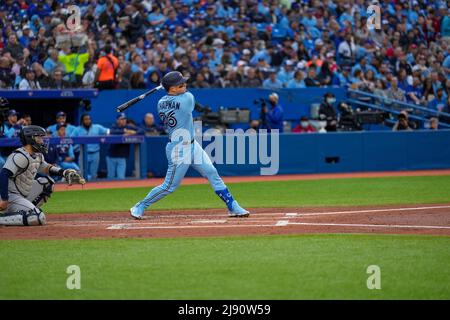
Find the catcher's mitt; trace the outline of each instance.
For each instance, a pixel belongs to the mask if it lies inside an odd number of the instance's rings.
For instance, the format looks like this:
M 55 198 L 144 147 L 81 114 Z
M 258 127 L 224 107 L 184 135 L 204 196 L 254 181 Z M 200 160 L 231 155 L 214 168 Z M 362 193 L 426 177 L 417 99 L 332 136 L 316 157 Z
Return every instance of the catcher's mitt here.
M 63 173 L 63 175 L 65 179 L 66 182 L 69 186 L 73 184 L 79 184 L 83 185 L 87 182 L 85 180 L 76 170 L 72 169 L 66 169 Z

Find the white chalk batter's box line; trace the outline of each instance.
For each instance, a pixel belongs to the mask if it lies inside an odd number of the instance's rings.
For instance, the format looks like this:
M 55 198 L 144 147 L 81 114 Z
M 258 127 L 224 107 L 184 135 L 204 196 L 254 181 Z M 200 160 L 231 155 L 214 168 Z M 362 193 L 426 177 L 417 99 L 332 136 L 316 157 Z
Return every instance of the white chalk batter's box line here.
M 446 206 L 409 207 L 401 208 L 370 209 L 362 210 L 338 211 L 308 213 L 298 213 L 294 212 L 286 213 L 257 213 L 247 218 L 230 218 L 230 217 L 217 214 L 205 214 L 183 215 L 152 215 L 151 211 L 147 213 L 148 215 L 144 217 L 144 221 L 139 221 L 134 223 L 141 225 L 146 224 L 172 224 L 175 222 L 165 221 L 157 221 L 166 219 L 171 220 L 179 218 L 197 218 L 197 220 L 190 221 L 190 223 L 201 223 L 205 224 L 210 223 L 224 223 L 238 219 L 240 223 L 244 222 L 259 221 L 260 223 L 267 222 L 271 222 L 274 220 L 267 220 L 268 217 L 273 217 L 278 219 L 283 218 L 295 219 L 310 216 L 336 215 L 345 214 L 368 213 L 378 213 L 402 211 L 404 212 L 422 210 L 429 210 L 446 209 L 450 208 L 450 205 Z M 126 221 L 117 219 L 111 220 L 99 220 L 95 221 L 89 220 L 79 220 L 78 223 L 68 223 L 63 221 L 59 222 L 50 222 L 49 225 L 69 227 L 95 227 L 99 225 L 133 225 L 129 221 L 128 217 Z M 182 224 L 187 222 L 182 221 L 178 221 L 178 224 Z M 215 218 L 212 220 L 206 220 L 207 217 Z M 152 220 L 152 222 L 143 222 L 147 220 Z M 433 213 L 425 213 L 429 215 Z
M 133 225 L 127 224 L 120 224 L 112 225 L 107 228 L 109 230 L 130 230 L 153 229 L 189 229 L 212 228 L 234 228 L 265 227 L 275 227 L 298 226 L 298 225 L 305 226 L 319 226 L 340 227 L 371 228 L 385 228 L 389 229 L 394 228 L 421 229 L 446 229 L 450 230 L 450 226 L 424 226 L 402 225 L 388 225 L 366 224 L 350 224 L 328 223 L 306 223 L 292 222 L 281 220 L 274 224 L 246 224 L 228 225 L 230 224 L 222 225 L 187 225 L 171 226 L 141 225 L 137 224 Z
M 226 219 L 224 220 L 194 220 L 189 223 L 192 224 L 198 223 L 199 225 L 162 225 L 158 226 L 157 223 L 149 223 L 145 222 L 130 224 L 118 224 L 112 225 L 107 228 L 109 230 L 117 230 L 150 229 L 170 229 L 215 228 L 257 227 L 272 227 L 301 226 L 319 226 L 340 227 L 371 228 L 396 228 L 419 229 L 450 229 L 450 226 L 435 226 L 413 225 L 397 225 L 375 224 L 359 224 L 337 223 L 325 223 L 303 222 L 294 222 L 284 219 L 271 224 L 250 224 L 246 223 L 232 224 L 224 224 L 227 222 L 232 220 Z M 291 213 L 283 213 L 284 217 L 291 219 L 300 218 L 304 216 L 320 215 L 339 214 L 378 212 L 403 211 L 428 210 L 450 208 L 450 206 L 435 206 L 431 207 L 400 208 L 388 209 L 355 210 L 351 211 L 325 212 L 305 214 Z M 254 222 L 266 222 L 259 219 L 252 219 L 248 218 L 241 221 Z M 201 225 L 202 224 L 207 224 L 209 223 L 213 223 L 213 225 Z M 274 213 L 270 215 L 278 215 L 280 214 Z

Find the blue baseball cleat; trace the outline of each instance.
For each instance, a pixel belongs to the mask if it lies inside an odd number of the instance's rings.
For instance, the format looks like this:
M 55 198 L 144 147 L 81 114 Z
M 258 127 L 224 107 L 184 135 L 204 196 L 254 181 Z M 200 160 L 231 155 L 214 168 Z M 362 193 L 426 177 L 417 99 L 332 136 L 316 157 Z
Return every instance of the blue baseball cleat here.
M 142 220 L 144 215 L 144 209 L 138 205 L 137 206 L 133 206 L 129 211 L 131 216 L 135 219 L 140 220 Z
M 232 205 L 232 209 L 233 210 L 229 211 L 229 216 L 232 217 L 248 217 L 249 215 L 249 211 L 246 210 L 240 206 L 237 202 L 238 201 L 233 201 Z

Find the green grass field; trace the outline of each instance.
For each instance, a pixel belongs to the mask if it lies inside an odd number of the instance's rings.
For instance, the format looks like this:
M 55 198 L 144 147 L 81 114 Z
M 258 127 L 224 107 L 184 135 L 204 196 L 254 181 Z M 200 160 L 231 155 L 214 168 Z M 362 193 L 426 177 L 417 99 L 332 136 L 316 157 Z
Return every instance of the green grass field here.
M 54 240 L 0 241 L 0 299 L 282 299 L 450 299 L 450 237 L 389 235 L 316 235 L 151 239 Z M 246 207 L 269 207 L 443 203 L 450 203 L 450 176 L 433 177 L 410 177 L 245 183 L 228 185 L 237 199 Z M 137 189 L 77 191 L 55 193 L 45 208 L 47 213 L 123 211 L 147 193 L 148 189 Z M 223 205 L 207 185 L 184 186 L 158 204 L 153 209 L 219 208 Z M 78 265 L 81 270 L 81 290 L 68 290 L 66 286 L 68 265 Z M 366 283 L 370 275 L 365 272 L 369 265 L 378 265 L 381 271 L 381 290 L 368 290 Z

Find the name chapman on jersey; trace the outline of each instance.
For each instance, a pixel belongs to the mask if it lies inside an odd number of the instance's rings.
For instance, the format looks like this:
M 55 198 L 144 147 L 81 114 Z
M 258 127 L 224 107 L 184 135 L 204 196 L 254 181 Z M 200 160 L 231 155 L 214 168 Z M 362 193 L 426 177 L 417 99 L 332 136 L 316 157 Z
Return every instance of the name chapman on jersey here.
M 166 100 L 164 101 L 160 101 L 159 104 L 159 108 L 162 110 L 179 110 L 180 108 L 180 102 L 178 101 L 170 100 Z

